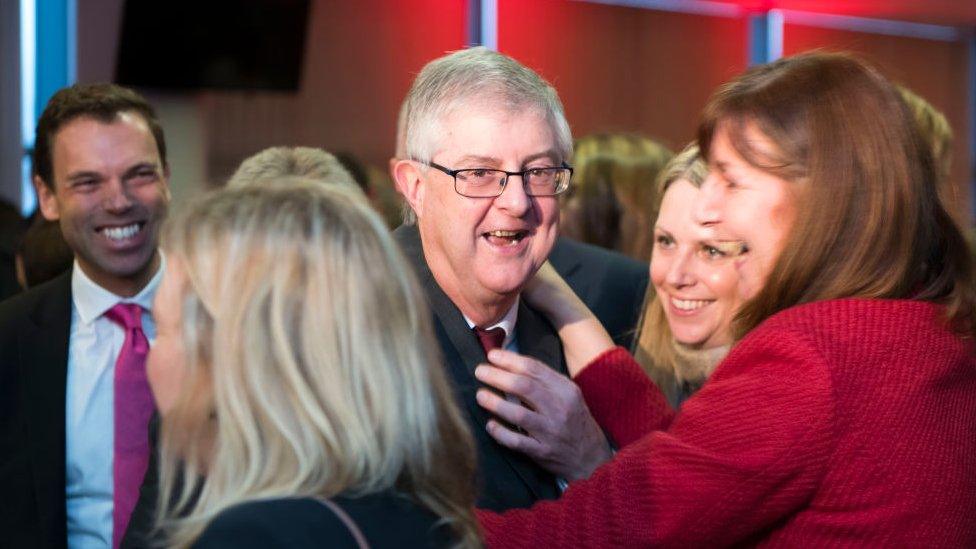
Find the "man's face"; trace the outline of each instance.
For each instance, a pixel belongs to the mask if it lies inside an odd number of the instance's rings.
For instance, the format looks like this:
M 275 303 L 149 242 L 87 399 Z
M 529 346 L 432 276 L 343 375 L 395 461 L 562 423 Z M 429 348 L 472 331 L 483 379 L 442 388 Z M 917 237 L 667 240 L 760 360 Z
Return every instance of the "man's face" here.
M 145 285 L 158 268 L 158 232 L 167 210 L 169 194 L 165 170 L 161 162 L 155 140 L 145 120 L 135 112 L 123 112 L 109 124 L 87 116 L 68 121 L 54 136 L 52 145 L 53 191 L 36 178 L 42 213 L 49 220 L 59 220 L 65 240 L 74 251 L 80 267 L 96 283 L 118 295 L 134 295 Z
M 471 316 L 473 312 L 512 299 L 546 260 L 557 236 L 559 213 L 557 196 L 531 197 L 526 194 L 521 176 L 511 176 L 503 193 L 496 198 L 470 198 L 456 194 L 452 177 L 435 169 L 429 169 L 421 178 L 418 209 L 419 225 L 426 259 L 436 280 L 462 311 Z M 492 107 L 484 102 L 470 102 L 445 116 L 439 150 L 434 154 L 432 161 L 453 170 L 469 168 L 491 168 L 515 172 L 529 168 L 560 166 L 563 160 L 558 152 L 555 136 L 543 113 L 531 108 L 510 112 Z

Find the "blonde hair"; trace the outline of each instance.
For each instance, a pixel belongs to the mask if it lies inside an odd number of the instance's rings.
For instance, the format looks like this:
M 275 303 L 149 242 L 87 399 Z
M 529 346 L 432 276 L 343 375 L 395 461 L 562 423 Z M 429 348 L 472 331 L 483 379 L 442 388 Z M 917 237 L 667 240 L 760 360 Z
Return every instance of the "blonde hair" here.
M 952 150 L 954 135 L 951 126 L 943 114 L 925 99 L 904 86 L 895 84 L 896 89 L 909 109 L 916 126 L 923 140 L 930 147 L 935 165 L 937 180 L 937 192 L 945 208 L 951 212 L 961 198 L 952 182 L 951 176 L 952 164 Z
M 645 371 L 671 402 L 675 402 L 678 389 L 676 381 L 676 355 L 674 345 L 674 337 L 667 320 L 663 306 L 657 296 L 653 285 L 649 285 L 645 295 L 642 315 L 638 323 L 634 354 L 635 358 Z M 697 144 L 692 143 L 673 158 L 661 172 L 655 184 L 655 202 L 651 222 L 652 228 L 660 209 L 664 195 L 671 185 L 680 180 L 686 181 L 700 188 L 707 176 L 707 167 L 700 154 Z
M 594 134 L 583 137 L 576 141 L 573 161 L 575 169 L 572 193 L 579 202 L 579 208 L 574 216 L 566 215 L 562 224 L 564 233 L 583 241 L 617 251 L 641 261 L 649 260 L 653 244 L 652 233 L 654 218 L 653 211 L 659 200 L 655 183 L 659 174 L 673 157 L 673 153 L 665 146 L 643 136 L 628 134 Z
M 309 147 L 286 147 L 281 146 L 267 148 L 245 159 L 227 182 L 227 187 L 237 187 L 268 182 L 279 181 L 284 177 L 299 177 L 329 182 L 331 184 L 339 184 L 359 187 L 350 173 L 333 154 L 321 149 Z
M 386 228 L 356 188 L 309 181 L 226 189 L 201 200 L 168 225 L 163 247 L 186 270 L 183 303 L 186 366 L 181 393 L 162 426 L 159 522 L 168 544 L 188 546 L 218 513 L 239 502 L 273 497 L 359 495 L 394 489 L 440 516 L 452 528 L 460 545 L 478 545 L 478 530 L 473 514 L 475 469 L 473 444 L 442 368 L 422 293 Z

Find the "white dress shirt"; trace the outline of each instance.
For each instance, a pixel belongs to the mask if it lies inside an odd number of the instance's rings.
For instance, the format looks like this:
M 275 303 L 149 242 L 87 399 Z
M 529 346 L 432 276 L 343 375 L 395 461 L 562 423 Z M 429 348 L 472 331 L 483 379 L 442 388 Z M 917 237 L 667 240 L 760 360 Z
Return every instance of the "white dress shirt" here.
M 502 345 L 503 349 L 515 352 L 519 351 L 516 337 L 515 336 L 515 325 L 517 320 L 518 312 L 519 298 L 516 298 L 515 302 L 502 318 L 496 323 L 483 329 L 488 330 L 501 327 L 505 333 L 505 338 Z M 462 315 L 469 328 L 474 329 L 476 325 L 472 320 L 462 313 Z
M 72 308 L 66 386 L 66 494 L 68 548 L 72 549 L 111 548 L 113 534 L 114 388 L 114 367 L 125 338 L 124 329 L 102 315 L 119 302 L 135 303 L 143 307 L 142 322 L 143 330 L 151 345 L 155 337 L 155 326 L 149 311 L 161 279 L 165 260 L 161 258 L 160 268 L 145 287 L 134 297 L 126 298 L 115 295 L 92 281 L 75 261 L 71 278 Z

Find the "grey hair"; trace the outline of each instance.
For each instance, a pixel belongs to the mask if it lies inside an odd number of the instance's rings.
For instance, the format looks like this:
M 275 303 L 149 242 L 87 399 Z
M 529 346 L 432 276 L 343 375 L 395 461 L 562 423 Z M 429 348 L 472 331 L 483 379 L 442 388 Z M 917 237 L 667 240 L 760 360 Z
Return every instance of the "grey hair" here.
M 269 147 L 245 159 L 227 182 L 229 189 L 256 184 L 262 184 L 284 180 L 290 177 L 311 179 L 322 183 L 344 185 L 359 188 L 352 176 L 332 154 L 322 149 L 309 147 Z
M 405 99 L 403 119 L 405 127 L 401 127 L 407 158 L 427 164 L 437 151 L 443 131 L 441 126 L 446 116 L 459 107 L 476 100 L 494 100 L 512 112 L 526 108 L 537 109 L 545 114 L 555 135 L 558 154 L 567 162 L 572 155 L 572 134 L 562 104 L 555 89 L 535 72 L 510 57 L 484 47 L 473 47 L 448 54 L 429 63 L 419 73 Z M 415 214 L 410 210 L 409 215 L 415 220 Z M 411 223 L 408 219 L 405 210 L 405 223 Z

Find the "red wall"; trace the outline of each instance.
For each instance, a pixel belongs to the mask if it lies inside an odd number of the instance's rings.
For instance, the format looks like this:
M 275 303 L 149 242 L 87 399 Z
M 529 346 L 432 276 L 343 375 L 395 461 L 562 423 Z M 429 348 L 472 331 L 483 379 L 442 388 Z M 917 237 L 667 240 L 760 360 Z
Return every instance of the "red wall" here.
M 601 131 L 638 131 L 661 140 L 673 148 L 679 148 L 693 138 L 700 111 L 715 87 L 743 70 L 746 64 L 746 24 L 739 19 L 681 14 L 580 2 L 553 0 L 498 0 L 498 49 L 534 68 L 555 85 L 563 101 L 575 136 Z
M 784 31 L 784 54 L 788 55 L 815 48 L 855 52 L 871 61 L 891 79 L 908 87 L 923 97 L 946 116 L 955 134 L 953 157 L 951 208 L 960 221 L 971 223 L 970 197 L 973 165 L 970 141 L 972 133 L 971 123 L 973 106 L 969 104 L 966 77 L 970 64 L 968 44 L 962 40 L 953 42 L 825 29 L 800 25 L 786 24 Z

